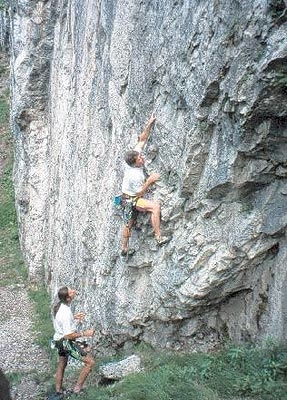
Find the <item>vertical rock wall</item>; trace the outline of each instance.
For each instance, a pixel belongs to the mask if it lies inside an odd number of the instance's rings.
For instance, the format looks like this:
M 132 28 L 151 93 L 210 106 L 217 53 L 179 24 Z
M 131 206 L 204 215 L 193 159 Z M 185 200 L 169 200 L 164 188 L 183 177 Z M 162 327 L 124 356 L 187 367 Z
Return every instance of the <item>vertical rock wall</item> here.
M 89 316 L 89 321 L 103 328 L 116 346 L 128 341 L 144 340 L 156 346 L 183 348 L 216 343 L 226 337 L 236 340 L 255 340 L 268 335 L 284 339 L 286 326 L 286 231 L 287 159 L 286 98 L 287 14 L 285 1 L 266 0 L 244 1 L 230 0 L 198 1 L 194 0 L 142 1 L 72 0 L 45 1 L 11 0 L 12 126 L 15 138 L 15 187 L 22 246 L 32 280 L 45 280 L 53 295 L 63 283 L 79 289 L 79 300 Z M 138 251 L 130 260 L 124 261 L 119 257 L 121 222 L 113 207 L 113 196 L 119 192 L 123 171 L 123 153 L 133 144 L 152 110 L 156 110 L 157 120 L 147 147 L 147 172 L 160 171 L 161 181 L 149 195 L 162 202 L 162 230 L 174 237 L 163 249 L 156 246 L 148 216 L 140 216 L 130 242 Z
M 46 230 L 48 201 L 49 197 L 48 187 L 50 164 L 49 147 L 50 117 L 49 113 L 50 79 L 50 69 L 53 44 L 53 25 L 51 5 L 46 2 L 30 1 L 11 1 L 9 12 L 10 16 L 10 48 L 11 70 L 11 120 L 15 146 L 15 156 L 14 175 L 16 202 L 20 227 L 21 244 L 29 271 L 30 276 L 40 281 L 44 279 L 44 269 L 46 246 Z
M 2 10 L 0 4 L 0 45 L 1 49 L 5 49 L 6 50 L 9 46 L 9 20 L 8 11 L 6 10 Z

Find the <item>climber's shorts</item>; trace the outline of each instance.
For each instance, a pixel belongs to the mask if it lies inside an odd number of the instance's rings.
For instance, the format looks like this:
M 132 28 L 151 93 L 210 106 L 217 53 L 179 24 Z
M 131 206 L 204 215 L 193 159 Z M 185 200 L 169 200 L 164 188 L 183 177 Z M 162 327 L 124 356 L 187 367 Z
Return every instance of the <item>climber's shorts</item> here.
M 85 350 L 85 346 L 84 346 L 80 343 L 75 341 L 62 339 L 63 340 L 55 341 L 55 347 L 56 347 L 58 351 L 58 355 L 62 357 L 66 357 L 70 356 L 77 360 L 82 361 L 87 354 Z
M 138 198 L 138 199 L 136 203 L 136 209 L 139 211 L 145 211 L 146 207 L 145 206 L 145 199 L 143 198 Z

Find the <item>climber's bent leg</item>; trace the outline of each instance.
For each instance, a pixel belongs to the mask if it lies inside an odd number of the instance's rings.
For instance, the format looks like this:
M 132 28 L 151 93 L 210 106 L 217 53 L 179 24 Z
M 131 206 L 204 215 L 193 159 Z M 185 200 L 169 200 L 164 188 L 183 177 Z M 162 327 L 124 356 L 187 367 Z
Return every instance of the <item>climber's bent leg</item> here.
M 156 237 L 160 237 L 160 205 L 158 202 L 147 200 L 148 199 L 139 198 L 136 204 L 136 207 L 137 211 L 142 212 L 149 212 L 151 216 L 151 223 L 154 230 L 154 233 Z
M 132 198 L 126 195 L 123 195 L 124 200 L 123 205 L 123 215 L 124 225 L 122 233 L 122 248 L 121 255 L 124 256 L 128 255 L 131 251 L 130 249 L 129 251 L 129 239 L 131 235 L 131 231 L 132 227 L 136 220 L 136 217 L 137 213 L 134 204 L 136 200 L 136 198 Z
M 126 252 L 128 251 L 129 239 L 131 235 L 131 221 L 129 221 L 124 227 L 122 233 L 122 251 Z
M 148 199 L 139 198 L 136 204 L 136 207 L 137 211 L 142 212 L 149 212 L 151 217 L 151 223 L 154 230 L 155 239 L 160 246 L 167 243 L 171 240 L 171 237 L 165 236 L 161 236 L 161 231 L 160 227 L 161 223 L 160 219 L 161 217 L 161 210 L 160 205 L 158 202 L 154 201 L 146 200 Z

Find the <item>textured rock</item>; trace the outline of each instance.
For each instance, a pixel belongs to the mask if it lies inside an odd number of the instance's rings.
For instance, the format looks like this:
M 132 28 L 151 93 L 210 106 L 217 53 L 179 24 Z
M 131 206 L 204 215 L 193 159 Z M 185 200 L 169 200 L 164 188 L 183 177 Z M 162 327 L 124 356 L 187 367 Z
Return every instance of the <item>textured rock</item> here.
M 153 345 L 172 348 L 190 348 L 215 344 L 227 336 L 235 340 L 256 340 L 268 335 L 283 339 L 286 331 L 286 216 L 287 171 L 286 124 L 286 18 L 286 1 L 241 1 L 231 0 L 209 1 L 169 0 L 165 2 L 88 0 L 84 3 L 70 0 L 61 1 L 11 0 L 12 127 L 15 139 L 15 176 L 16 198 L 22 245 L 31 279 L 46 281 L 53 297 L 61 284 L 74 285 L 79 291 L 79 301 L 89 317 L 87 323 L 94 323 L 105 332 L 109 343 L 120 347 L 124 342 L 145 340 Z M 113 196 L 119 192 L 123 171 L 122 159 L 125 149 L 132 145 L 152 110 L 156 110 L 157 120 L 149 142 L 148 172 L 159 171 L 162 178 L 151 194 L 162 203 L 163 230 L 173 235 L 172 241 L 163 248 L 157 248 L 147 216 L 140 216 L 131 240 L 138 253 L 126 263 L 119 257 L 121 223 L 113 208 Z
M 9 19 L 7 11 L 2 11 L 0 7 L 0 47 L 3 49 L 8 49 L 9 43 Z M 2 70 L 1 73 L 2 75 Z
M 99 372 L 102 380 L 118 380 L 132 373 L 141 372 L 141 361 L 140 357 L 136 355 L 131 356 L 118 362 L 112 362 L 100 367 Z

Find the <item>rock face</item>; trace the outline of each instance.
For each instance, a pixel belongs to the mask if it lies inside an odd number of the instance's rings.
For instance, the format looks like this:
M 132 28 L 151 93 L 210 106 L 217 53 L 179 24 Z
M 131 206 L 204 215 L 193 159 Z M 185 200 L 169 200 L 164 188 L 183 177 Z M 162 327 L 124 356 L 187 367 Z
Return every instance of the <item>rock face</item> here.
M 210 1 L 188 0 L 145 1 L 121 0 L 54 1 L 10 0 L 12 124 L 15 141 L 15 186 L 22 247 L 32 280 L 45 281 L 54 297 L 60 284 L 78 288 L 78 307 L 86 311 L 89 321 L 106 332 L 106 337 L 115 347 L 130 341 L 145 341 L 156 346 L 188 349 L 215 344 L 225 338 L 236 340 L 259 340 L 267 336 L 286 339 L 287 279 L 286 271 L 287 177 L 287 34 L 287 0 L 214 0 Z M 162 226 L 165 233 L 172 234 L 172 241 L 162 248 L 156 247 L 148 216 L 141 215 L 130 240 L 137 253 L 127 261 L 120 259 L 121 221 L 114 210 L 113 197 L 120 192 L 124 151 L 133 145 L 153 109 L 158 117 L 147 147 L 147 170 L 160 172 L 161 180 L 150 194 L 162 203 Z

